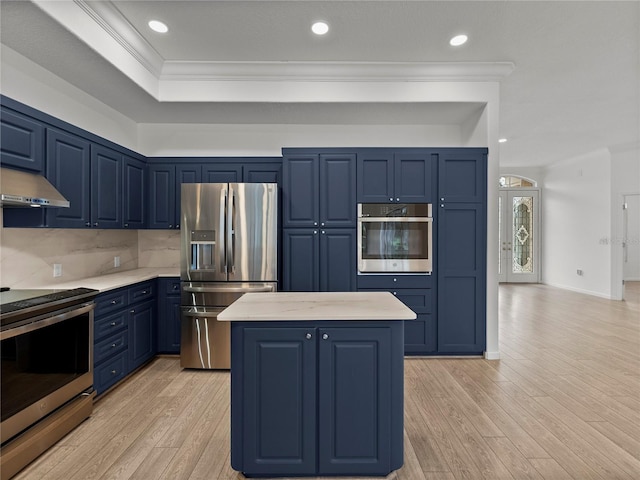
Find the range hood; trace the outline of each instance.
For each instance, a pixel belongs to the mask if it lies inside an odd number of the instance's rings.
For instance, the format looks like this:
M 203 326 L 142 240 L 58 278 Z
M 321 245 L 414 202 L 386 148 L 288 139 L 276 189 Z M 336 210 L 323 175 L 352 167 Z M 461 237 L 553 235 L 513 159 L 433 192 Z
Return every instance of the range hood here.
M 4 206 L 63 207 L 70 207 L 69 201 L 62 196 L 42 175 L 5 168 L 0 168 L 0 205 Z

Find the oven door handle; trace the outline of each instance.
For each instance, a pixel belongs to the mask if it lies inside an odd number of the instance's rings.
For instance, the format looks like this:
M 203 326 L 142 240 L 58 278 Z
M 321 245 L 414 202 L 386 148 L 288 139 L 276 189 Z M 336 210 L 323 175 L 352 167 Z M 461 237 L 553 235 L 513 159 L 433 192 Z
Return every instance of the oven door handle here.
M 95 304 L 93 302 L 73 306 L 55 315 L 51 316 L 44 316 L 40 318 L 36 317 L 32 322 L 13 328 L 10 328 L 1 332 L 0 333 L 0 340 L 4 340 L 26 333 L 62 322 L 69 319 L 89 312 L 95 308 Z
M 361 217 L 357 220 L 362 223 L 369 222 L 397 223 L 426 223 L 433 222 L 433 217 Z

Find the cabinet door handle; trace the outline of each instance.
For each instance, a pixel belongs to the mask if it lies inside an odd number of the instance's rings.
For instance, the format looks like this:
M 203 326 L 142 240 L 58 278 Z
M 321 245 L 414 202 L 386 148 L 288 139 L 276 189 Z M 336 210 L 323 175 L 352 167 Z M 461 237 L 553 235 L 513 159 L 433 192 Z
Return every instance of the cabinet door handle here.
M 329 337 L 329 335 L 325 333 L 322 335 L 322 339 L 325 340 L 327 340 Z
M 114 375 L 118 372 L 115 370 L 111 370 L 111 374 Z
M 312 334 L 311 333 L 307 333 L 305 336 L 305 338 L 309 340 L 310 339 L 312 338 Z
M 125 222 L 124 227 L 129 227 L 129 225 L 130 224 L 126 223 Z
M 149 292 L 145 290 L 144 290 L 140 293 L 142 294 L 146 294 Z
M 110 325 L 112 326 L 116 326 L 116 322 L 111 322 Z
M 112 305 L 116 305 L 118 302 L 117 300 L 112 300 L 111 303 Z
M 131 312 L 129 313 L 134 314 L 135 312 L 135 310 L 133 309 L 129 311 Z

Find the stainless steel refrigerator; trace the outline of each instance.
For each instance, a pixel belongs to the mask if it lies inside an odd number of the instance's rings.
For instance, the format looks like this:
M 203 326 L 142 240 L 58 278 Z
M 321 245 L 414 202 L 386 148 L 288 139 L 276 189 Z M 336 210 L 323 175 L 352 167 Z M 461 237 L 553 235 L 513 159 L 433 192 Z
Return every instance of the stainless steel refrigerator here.
M 181 185 L 181 351 L 180 355 L 182 368 L 215 369 L 230 369 L 230 333 L 229 322 L 217 322 L 217 314 L 247 292 L 268 292 L 277 291 L 277 184 L 221 183 L 195 183 Z

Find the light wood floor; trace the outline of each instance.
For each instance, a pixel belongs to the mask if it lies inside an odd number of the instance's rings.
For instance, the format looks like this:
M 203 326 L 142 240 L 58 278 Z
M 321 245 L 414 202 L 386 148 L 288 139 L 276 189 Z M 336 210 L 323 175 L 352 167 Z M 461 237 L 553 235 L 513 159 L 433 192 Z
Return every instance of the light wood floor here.
M 538 285 L 505 285 L 500 287 L 500 360 L 466 359 L 407 359 L 405 363 L 406 378 L 405 415 L 405 466 L 387 478 L 396 480 L 463 479 L 640 479 L 640 283 L 629 284 L 629 300 L 621 303 Z M 159 479 L 240 479 L 245 477 L 229 468 L 229 373 L 180 370 L 177 358 L 159 358 L 96 404 L 94 415 L 20 474 L 18 480 Z

